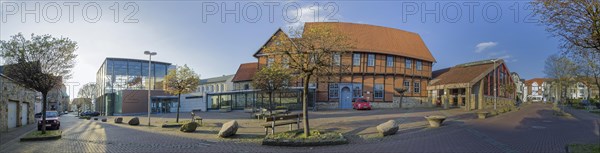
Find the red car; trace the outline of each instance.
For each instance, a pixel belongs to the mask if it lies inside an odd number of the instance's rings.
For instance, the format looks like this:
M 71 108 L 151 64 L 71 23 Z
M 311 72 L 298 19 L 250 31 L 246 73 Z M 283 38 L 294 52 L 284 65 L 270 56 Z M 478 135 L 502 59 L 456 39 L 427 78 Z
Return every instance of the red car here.
M 357 98 L 353 104 L 353 109 L 360 110 L 371 110 L 371 106 L 370 101 L 369 103 L 366 99 L 362 98 Z

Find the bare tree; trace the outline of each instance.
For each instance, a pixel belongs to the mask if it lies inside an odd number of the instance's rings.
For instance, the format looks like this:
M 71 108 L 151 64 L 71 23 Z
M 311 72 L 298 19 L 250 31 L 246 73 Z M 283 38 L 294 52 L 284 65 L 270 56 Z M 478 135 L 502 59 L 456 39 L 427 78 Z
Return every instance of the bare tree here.
M 185 94 L 193 92 L 200 84 L 199 82 L 200 80 L 198 75 L 186 65 L 177 68 L 169 71 L 165 77 L 163 83 L 163 89 L 168 93 L 178 96 L 177 115 L 176 120 L 177 124 L 179 120 L 179 114 L 181 103 L 181 94 Z
M 92 101 L 98 96 L 97 93 L 97 87 L 96 83 L 87 83 L 80 88 L 78 92 L 78 97 L 80 98 L 84 98 L 87 100 L 82 103 L 83 106 L 88 106 L 88 104 L 91 108 Z
M 574 56 L 572 57 L 577 64 L 578 64 L 578 72 L 577 70 L 578 80 L 582 82 L 588 86 L 588 94 L 591 94 L 591 89 L 592 89 L 591 85 L 595 85 L 599 90 L 600 88 L 600 53 L 581 51 L 580 50 L 577 54 L 573 54 Z
M 560 93 L 561 100 L 564 102 L 568 88 L 572 83 L 575 79 L 578 66 L 572 61 L 567 57 L 556 54 L 550 56 L 546 59 L 545 64 L 544 73 L 550 78 L 552 78 L 558 87 L 557 89 Z
M 332 26 L 322 25 L 315 25 L 311 28 L 299 28 L 290 30 L 289 35 L 284 34 L 280 35 L 275 35 L 271 40 L 277 45 L 270 45 L 262 49 L 263 54 L 267 56 L 277 56 L 282 58 L 282 60 L 273 61 L 276 63 L 278 62 L 287 67 L 301 80 L 303 88 L 302 97 L 303 105 L 302 105 L 304 132 L 306 137 L 310 136 L 310 131 L 308 111 L 308 98 L 309 86 L 311 82 L 316 82 L 317 78 L 323 80 L 335 76 L 332 74 L 341 74 L 347 72 L 347 70 L 339 59 L 350 53 L 352 44 L 347 36 L 338 31 L 335 31 Z
M 596 0 L 537 0 L 533 2 L 535 12 L 541 18 L 542 23 L 546 25 L 546 30 L 552 33 L 552 35 L 561 39 L 562 43 L 560 47 L 569 52 L 578 47 L 586 49 L 591 49 L 589 51 L 600 53 L 600 1 Z
M 42 123 L 46 123 L 47 98 L 48 92 L 57 86 L 62 84 L 62 79 L 69 79 L 71 76 L 71 70 L 74 66 L 77 55 L 74 53 L 77 48 L 77 43 L 67 38 L 56 38 L 49 35 L 36 35 L 32 34 L 30 39 L 26 39 L 20 32 L 19 34 L 12 36 L 10 40 L 4 40 L 0 41 L 0 55 L 4 58 L 7 65 L 5 69 L 5 74 L 19 83 L 27 87 L 42 93 L 43 102 L 42 107 Z M 42 133 L 46 134 L 46 126 L 42 126 Z
M 279 64 L 274 64 L 267 67 L 264 67 L 260 70 L 254 75 L 252 85 L 256 88 L 261 90 L 269 94 L 269 109 L 271 115 L 272 113 L 273 107 L 272 103 L 273 99 L 273 93 L 287 87 L 291 78 L 290 72 Z

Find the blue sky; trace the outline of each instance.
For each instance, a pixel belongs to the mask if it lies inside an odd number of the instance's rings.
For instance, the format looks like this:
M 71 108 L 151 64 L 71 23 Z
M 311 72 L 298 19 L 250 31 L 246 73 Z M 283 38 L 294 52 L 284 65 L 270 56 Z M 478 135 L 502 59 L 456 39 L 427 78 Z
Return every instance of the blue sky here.
M 96 73 L 101 64 L 106 57 L 116 57 L 146 59 L 142 51 L 149 50 L 159 52 L 153 59 L 180 65 L 187 64 L 204 78 L 236 73 L 239 64 L 257 61 L 251 55 L 279 28 L 296 27 L 304 22 L 341 21 L 385 26 L 419 33 L 437 61 L 434 65 L 434 70 L 472 61 L 493 58 L 504 58 L 510 70 L 527 79 L 544 76 L 543 67 L 546 57 L 559 51 L 557 39 L 551 37 L 535 19 L 530 17 L 532 11 L 527 1 L 367 1 L 279 1 L 275 2 L 261 1 L 187 1 L 77 1 L 66 3 L 62 1 L 52 1 L 2 2 L 0 29 L 0 39 L 4 40 L 19 32 L 26 34 L 49 34 L 59 37 L 69 37 L 79 43 L 78 56 L 78 63 L 74 70 L 73 78 L 69 81 L 70 95 L 75 95 L 80 85 L 95 81 Z M 36 2 L 40 7 L 35 11 L 30 11 L 36 8 Z M 36 17 L 40 17 L 39 22 L 34 21 Z M 236 22 L 235 15 L 241 18 Z M 223 7 L 228 10 L 234 11 L 223 11 Z M 273 6 L 272 10 L 267 6 Z

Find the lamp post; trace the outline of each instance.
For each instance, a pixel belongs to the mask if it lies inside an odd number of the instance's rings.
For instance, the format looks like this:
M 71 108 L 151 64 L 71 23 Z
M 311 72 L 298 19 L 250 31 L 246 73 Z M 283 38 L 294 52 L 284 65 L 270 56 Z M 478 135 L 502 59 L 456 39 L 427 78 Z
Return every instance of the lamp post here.
M 498 80 L 496 73 L 497 68 L 496 67 L 496 61 L 498 61 L 498 59 L 491 60 L 494 62 L 493 72 L 494 78 L 494 110 L 498 109 L 497 108 L 497 78 Z
M 148 126 L 152 125 L 151 124 L 150 118 L 151 110 L 151 77 L 151 58 L 153 55 L 157 55 L 157 53 L 156 52 L 144 51 L 144 54 L 149 56 L 148 78 L 148 111 Z

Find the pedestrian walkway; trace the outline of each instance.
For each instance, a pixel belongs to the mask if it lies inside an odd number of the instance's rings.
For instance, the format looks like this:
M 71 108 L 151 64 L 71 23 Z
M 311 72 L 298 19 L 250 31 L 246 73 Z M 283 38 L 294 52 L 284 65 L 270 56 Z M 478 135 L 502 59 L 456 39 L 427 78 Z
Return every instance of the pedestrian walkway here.
M 35 129 L 36 128 L 36 124 L 30 124 L 22 127 L 12 128 L 5 132 L 1 132 L 0 135 L 0 147 L 12 140 L 14 140 L 27 133 Z

